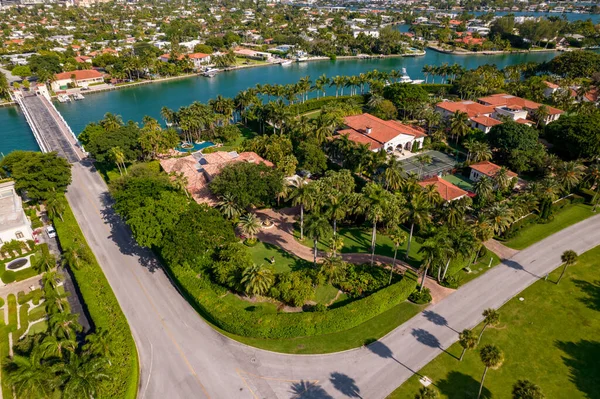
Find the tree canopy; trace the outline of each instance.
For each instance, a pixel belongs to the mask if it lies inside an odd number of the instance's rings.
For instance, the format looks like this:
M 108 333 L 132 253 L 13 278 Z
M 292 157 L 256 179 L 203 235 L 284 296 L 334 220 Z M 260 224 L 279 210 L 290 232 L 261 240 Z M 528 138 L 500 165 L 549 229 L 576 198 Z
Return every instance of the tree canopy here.
M 563 116 L 556 121 L 546 126 L 545 129 L 546 137 L 555 145 L 554 150 L 562 156 L 570 159 L 585 158 L 592 159 L 600 156 L 600 113 L 595 113 L 590 115 L 579 114 Z
M 500 162 L 509 165 L 511 169 L 520 172 L 531 170 L 533 166 L 540 163 L 545 153 L 545 150 L 542 144 L 538 142 L 538 132 L 533 128 L 529 126 L 510 121 L 494 126 L 490 131 L 487 136 L 490 145 L 495 151 L 495 157 Z
M 589 51 L 573 51 L 560 54 L 545 65 L 547 70 L 552 73 L 571 78 L 589 78 L 595 73 L 600 71 L 600 54 Z

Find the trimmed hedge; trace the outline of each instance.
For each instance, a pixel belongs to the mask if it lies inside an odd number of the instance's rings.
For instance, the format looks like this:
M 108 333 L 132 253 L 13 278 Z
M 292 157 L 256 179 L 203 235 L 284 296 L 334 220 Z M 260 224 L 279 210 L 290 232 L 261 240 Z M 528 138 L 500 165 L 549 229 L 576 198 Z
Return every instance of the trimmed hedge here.
M 258 313 L 251 311 L 255 308 L 249 304 L 244 308 L 236 306 L 226 299 L 229 295 L 224 295 L 222 287 L 215 286 L 207 276 L 200 275 L 189 267 L 183 266 L 176 266 L 168 270 L 192 305 L 209 321 L 224 330 L 233 334 L 249 337 L 273 339 L 320 335 L 344 331 L 363 323 L 406 300 L 415 289 L 417 281 L 415 274 L 409 272 L 398 282 L 380 290 L 364 298 L 352 302 L 344 306 L 322 312 L 278 313 Z
M 7 298 L 8 308 L 8 322 L 7 326 L 9 332 L 16 331 L 17 327 L 17 302 L 16 298 L 14 294 L 9 294 Z
M 15 334 L 13 336 L 13 340 L 16 342 L 25 332 L 28 328 L 29 324 L 28 311 L 29 313 L 29 304 L 25 304 L 20 306 L 19 310 L 19 314 L 20 328 L 16 330 Z
M 66 200 L 62 222 L 58 217 L 53 220 L 62 249 L 66 249 L 73 245 L 75 239 L 80 243 L 84 243 L 91 256 L 92 261 L 78 270 L 71 269 L 76 283 L 82 295 L 86 307 L 96 328 L 102 328 L 107 331 L 112 354 L 110 358 L 112 365 L 110 369 L 112 379 L 103 381 L 100 386 L 100 398 L 136 398 L 139 375 L 137 351 L 128 323 L 112 290 L 103 272 L 88 245 Z
M 41 289 L 36 289 L 32 291 L 31 291 L 27 294 L 26 294 L 22 291 L 20 291 L 17 295 L 18 302 L 21 306 L 22 305 L 26 303 L 31 299 L 34 305 L 38 305 L 43 297 L 43 293 Z
M 351 99 L 356 100 L 359 104 L 364 104 L 365 100 L 363 95 L 357 95 L 353 96 L 338 96 L 340 97 L 330 96 L 323 97 L 316 99 L 312 99 L 308 100 L 303 103 L 297 103 L 290 106 L 289 109 L 292 113 L 297 114 L 301 114 L 312 111 L 321 109 L 324 106 L 330 104 L 343 103 Z

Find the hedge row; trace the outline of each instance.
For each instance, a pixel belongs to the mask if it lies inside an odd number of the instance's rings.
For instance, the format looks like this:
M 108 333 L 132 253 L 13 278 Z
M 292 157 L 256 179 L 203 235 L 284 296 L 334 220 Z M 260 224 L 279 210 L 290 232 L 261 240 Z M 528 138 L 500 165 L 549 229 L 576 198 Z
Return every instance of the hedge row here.
M 438 95 L 442 92 L 446 92 L 444 93 L 449 94 L 452 88 L 452 84 L 436 84 L 428 83 L 426 84 L 422 84 L 418 86 L 422 88 L 430 94 Z
M 37 270 L 31 266 L 23 270 L 15 271 L 0 269 L 2 273 L 1 280 L 6 284 L 11 283 L 15 281 L 21 281 L 35 276 L 39 274 Z M 46 243 L 42 243 L 35 249 L 39 248 L 42 252 L 47 253 L 49 252 L 48 246 Z M 15 259 L 22 257 L 29 256 L 25 254 L 25 255 L 14 258 Z M 35 250 L 29 253 L 35 254 Z M 11 262 L 5 262 L 4 268 L 7 263 Z
M 308 100 L 303 103 L 298 103 L 294 104 L 289 107 L 290 111 L 295 114 L 300 114 L 320 109 L 324 106 L 330 104 L 342 103 L 352 99 L 356 100 L 360 104 L 365 103 L 364 96 L 360 95 L 356 95 L 354 96 L 338 96 L 340 97 L 330 96 L 323 97 L 316 99 L 312 99 Z
M 136 398 L 139 373 L 136 347 L 127 321 L 114 294 L 95 257 L 90 249 L 68 204 L 65 199 L 66 210 L 63 215 L 64 222 L 57 217 L 53 221 L 62 248 L 67 249 L 75 242 L 84 243 L 91 256 L 92 261 L 78 270 L 72 269 L 73 276 L 83 298 L 86 307 L 95 327 L 104 329 L 108 332 L 109 342 L 112 354 L 110 358 L 112 365 L 111 379 L 102 382 L 100 392 L 100 398 Z
M 345 331 L 367 321 L 406 300 L 416 287 L 417 279 L 413 273 L 407 273 L 402 280 L 364 298 L 352 302 L 344 306 L 322 312 L 276 313 L 258 313 L 252 311 L 252 305 L 245 308 L 234 306 L 222 292 L 222 288 L 213 286 L 208 277 L 204 277 L 186 266 L 177 266 L 169 269 L 171 275 L 179 285 L 187 298 L 204 317 L 218 327 L 230 333 L 247 337 L 275 339 L 282 338 L 290 338 L 319 335 Z

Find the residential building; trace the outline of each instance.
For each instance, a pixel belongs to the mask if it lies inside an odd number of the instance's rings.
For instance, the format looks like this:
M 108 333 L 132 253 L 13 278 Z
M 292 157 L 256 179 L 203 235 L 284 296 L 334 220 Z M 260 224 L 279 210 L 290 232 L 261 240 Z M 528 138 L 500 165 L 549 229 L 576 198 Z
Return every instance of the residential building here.
M 193 64 L 195 69 L 199 69 L 204 65 L 209 64 L 211 60 L 211 55 L 202 53 L 193 53 L 191 54 L 182 54 L 178 56 L 178 60 L 182 60 L 186 57 L 190 59 Z M 169 62 L 171 55 L 167 53 L 160 56 L 158 60 L 165 62 Z
M 16 183 L 12 180 L 0 182 L 0 246 L 4 243 L 14 240 L 24 241 L 33 239 L 33 233 L 31 228 L 31 224 L 24 211 L 21 198 L 16 192 L 14 186 Z
M 440 195 L 445 201 L 452 201 L 464 197 L 468 195 L 467 191 L 464 190 L 449 182 L 438 176 L 436 176 L 420 181 L 418 184 L 423 187 L 435 185 L 437 191 Z
M 522 118 L 522 113 L 514 112 L 518 110 L 523 110 L 528 113 L 525 115 L 533 116 L 536 112 L 543 104 L 504 93 L 500 94 L 496 94 L 480 98 L 477 100 L 482 104 L 494 107 L 498 112 L 498 108 L 513 116 L 518 123 L 520 119 L 527 119 L 527 116 Z M 547 115 L 542 122 L 544 125 L 550 123 L 558 119 L 563 112 L 562 110 L 546 105 Z
M 58 91 L 67 89 L 69 84 L 81 87 L 86 87 L 91 84 L 104 82 L 104 75 L 96 70 L 91 69 L 89 70 L 79 70 L 60 73 L 55 75 L 55 79 L 51 85 L 53 91 Z
M 247 58 L 251 59 L 260 60 L 267 60 L 271 58 L 273 54 L 266 52 L 256 51 L 254 50 L 242 48 L 237 48 L 239 49 L 234 50 L 234 54 L 239 57 Z
M 338 135 L 346 135 L 350 140 L 360 144 L 368 144 L 370 151 L 377 151 L 384 150 L 389 152 L 397 150 L 401 151 L 405 149 L 410 151 L 416 149 L 421 148 L 426 134 L 423 130 L 417 127 L 409 126 L 393 120 L 386 121 L 367 113 L 345 117 L 344 122 L 346 127 L 338 131 Z
M 499 166 L 489 161 L 483 161 L 469 165 L 471 169 L 470 176 L 470 180 L 477 182 L 482 176 L 486 176 L 490 178 L 494 178 L 495 176 L 502 167 Z M 509 169 L 507 173 L 509 177 L 514 179 L 518 177 L 518 175 L 511 171 Z

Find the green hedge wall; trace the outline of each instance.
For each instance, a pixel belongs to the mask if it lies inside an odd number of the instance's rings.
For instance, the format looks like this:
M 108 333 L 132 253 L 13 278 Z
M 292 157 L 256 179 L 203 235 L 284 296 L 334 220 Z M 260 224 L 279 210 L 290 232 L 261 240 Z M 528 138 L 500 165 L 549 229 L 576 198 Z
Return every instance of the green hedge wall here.
M 79 288 L 88 311 L 96 328 L 102 328 L 109 333 L 109 343 L 112 352 L 111 361 L 111 380 L 106 380 L 101 383 L 99 398 L 136 398 L 139 375 L 137 351 L 128 323 L 112 290 L 105 276 L 96 259 L 92 254 L 92 264 L 85 265 L 78 270 L 72 270 L 76 283 Z M 63 216 L 64 222 L 57 217 L 53 221 L 62 248 L 66 249 L 73 245 L 75 240 L 84 244 L 91 253 L 86 241 L 68 204 L 65 199 L 66 209 Z
M 329 104 L 342 103 L 350 99 L 354 99 L 360 104 L 364 104 L 365 100 L 363 95 L 356 95 L 354 96 L 340 96 L 336 98 L 335 96 L 329 96 L 323 97 L 316 99 L 312 99 L 308 100 L 303 103 L 298 103 L 294 104 L 289 107 L 290 111 L 295 114 L 301 114 L 312 111 L 320 109 L 325 105 Z
M 430 94 L 434 94 L 435 95 L 440 93 L 443 91 L 447 94 L 451 93 L 452 86 L 453 88 L 452 84 L 435 84 L 429 83 L 427 84 L 421 84 L 420 87 L 422 88 Z
M 179 285 L 189 301 L 205 318 L 220 328 L 233 334 L 249 337 L 273 339 L 320 335 L 348 330 L 388 310 L 406 300 L 416 287 L 417 279 L 413 273 L 408 272 L 402 280 L 394 284 L 364 298 L 352 302 L 344 306 L 322 312 L 278 313 L 265 313 L 253 312 L 251 304 L 247 303 L 244 307 L 237 306 L 228 299 L 231 295 L 223 294 L 221 287 L 215 287 L 209 280 L 187 266 L 177 266 L 169 269 L 171 275 Z

